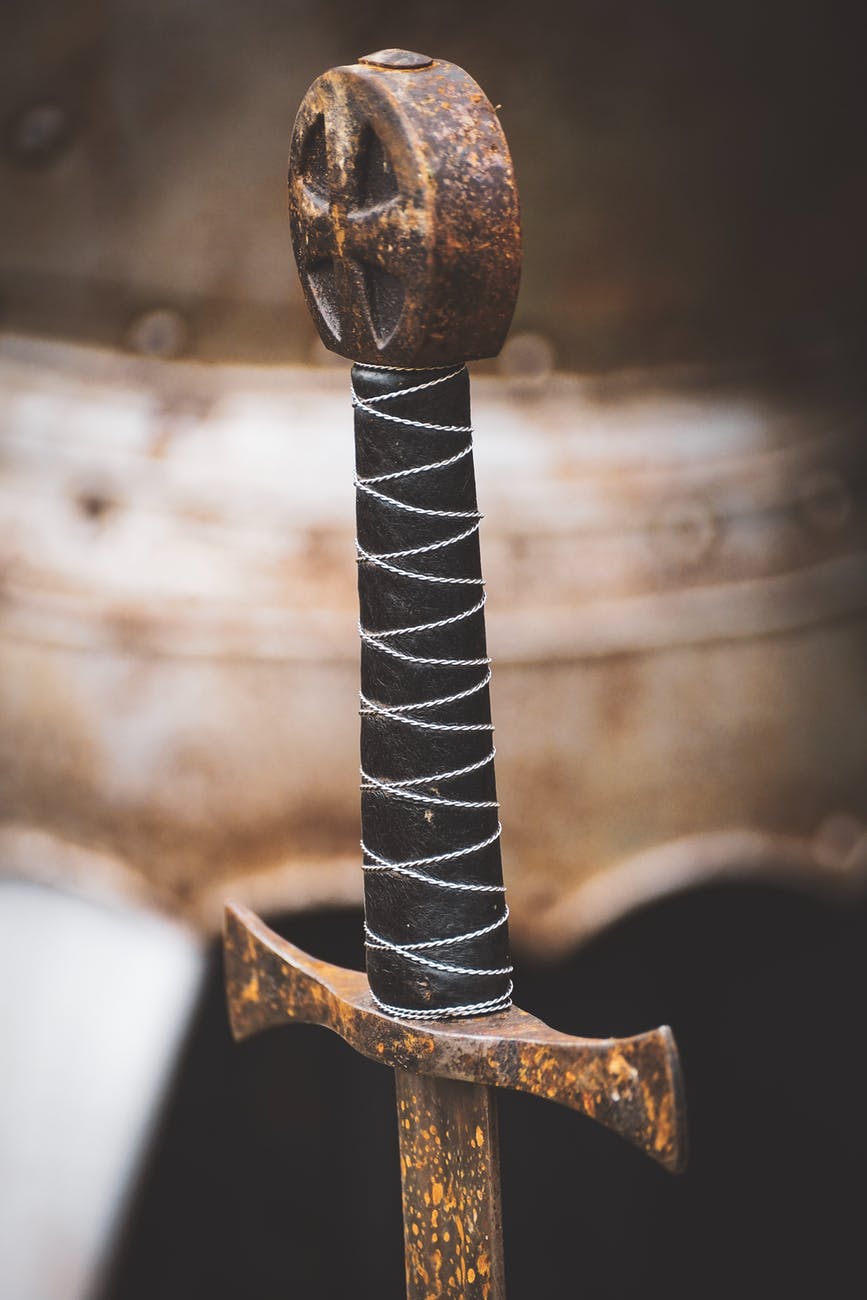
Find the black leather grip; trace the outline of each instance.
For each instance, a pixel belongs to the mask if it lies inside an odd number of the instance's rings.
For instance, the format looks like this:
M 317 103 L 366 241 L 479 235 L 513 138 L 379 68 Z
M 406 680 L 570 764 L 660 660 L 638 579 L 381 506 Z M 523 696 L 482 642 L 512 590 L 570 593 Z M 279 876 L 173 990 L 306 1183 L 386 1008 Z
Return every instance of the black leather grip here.
M 469 384 L 466 370 L 401 372 L 358 365 L 353 368 L 357 486 L 358 581 L 362 636 L 361 671 L 362 834 L 364 847 L 367 968 L 371 989 L 378 1002 L 396 1013 L 427 1018 L 480 1014 L 509 1005 L 511 990 L 505 898 L 502 880 L 478 530 L 470 425 Z

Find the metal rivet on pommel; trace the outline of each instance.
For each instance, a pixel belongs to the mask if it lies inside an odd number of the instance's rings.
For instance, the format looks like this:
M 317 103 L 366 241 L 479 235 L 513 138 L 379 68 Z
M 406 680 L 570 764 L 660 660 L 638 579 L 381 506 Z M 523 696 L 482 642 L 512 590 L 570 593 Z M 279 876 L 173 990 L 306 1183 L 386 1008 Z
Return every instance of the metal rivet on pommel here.
M 426 55 L 405 50 L 389 48 L 361 57 L 359 63 L 383 68 L 405 70 L 416 70 L 432 66 L 433 59 Z

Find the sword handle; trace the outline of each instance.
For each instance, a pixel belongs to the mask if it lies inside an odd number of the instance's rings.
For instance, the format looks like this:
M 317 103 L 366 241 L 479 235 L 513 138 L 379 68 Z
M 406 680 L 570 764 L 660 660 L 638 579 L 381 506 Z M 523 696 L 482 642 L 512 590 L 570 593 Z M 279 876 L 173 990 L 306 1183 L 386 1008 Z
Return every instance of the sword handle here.
M 509 1006 L 512 988 L 505 895 L 501 864 L 484 609 L 467 370 L 462 366 L 413 372 L 358 365 L 352 371 L 355 423 L 359 602 L 360 606 L 362 823 L 367 968 L 372 994 L 386 1010 L 419 1018 L 483 1014 Z
M 387 49 L 325 73 L 314 82 L 299 108 L 290 144 L 289 205 L 293 247 L 306 300 L 324 345 L 353 361 L 362 657 L 361 745 L 367 963 L 372 994 L 391 1014 L 422 1019 L 479 1015 L 509 1006 L 511 983 L 497 811 L 469 403 L 465 360 L 497 355 L 509 327 L 522 264 L 518 195 L 508 146 L 495 110 L 474 80 L 456 65 L 409 51 Z

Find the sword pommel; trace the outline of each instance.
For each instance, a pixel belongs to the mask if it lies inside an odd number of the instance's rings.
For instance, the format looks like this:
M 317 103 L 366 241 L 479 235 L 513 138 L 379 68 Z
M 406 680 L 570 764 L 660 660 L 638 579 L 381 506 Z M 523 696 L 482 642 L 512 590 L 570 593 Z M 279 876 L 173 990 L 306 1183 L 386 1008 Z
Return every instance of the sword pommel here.
M 669 1027 L 622 1039 L 585 1039 L 558 1032 L 516 1007 L 471 1021 L 412 1022 L 387 1015 L 373 1002 L 365 975 L 314 959 L 276 934 L 248 909 L 230 903 L 225 916 L 225 952 L 229 1014 L 236 1040 L 291 1022 L 319 1024 L 334 1031 L 360 1053 L 384 1065 L 413 1073 L 518 1090 L 553 1101 L 587 1115 L 622 1136 L 673 1173 L 683 1170 L 686 1156 L 686 1128 L 680 1068 L 676 1049 Z
M 384 50 L 324 73 L 312 84 L 299 109 L 292 136 L 289 163 L 289 209 L 294 252 L 306 301 L 325 347 L 357 362 L 398 367 L 437 367 L 498 354 L 514 312 L 521 267 L 521 233 L 517 190 L 511 156 L 497 114 L 480 87 L 463 69 L 444 61 L 399 50 Z

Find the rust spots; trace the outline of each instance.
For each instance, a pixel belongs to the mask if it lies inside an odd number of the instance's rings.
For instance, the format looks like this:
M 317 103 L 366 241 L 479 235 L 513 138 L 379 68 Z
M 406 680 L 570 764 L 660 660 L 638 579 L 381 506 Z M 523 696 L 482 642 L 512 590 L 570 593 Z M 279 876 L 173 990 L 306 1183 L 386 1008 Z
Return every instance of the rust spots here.
M 356 361 L 386 365 L 433 366 L 493 355 L 500 350 L 513 313 L 520 273 L 521 241 L 517 191 L 508 146 L 496 114 L 477 84 L 463 70 L 443 61 L 406 65 L 410 72 L 377 64 L 374 56 L 355 65 L 330 70 L 313 83 L 299 110 L 290 145 L 289 208 L 294 252 L 306 301 L 325 347 Z
M 628 1084 L 637 1077 L 637 1072 L 634 1067 L 630 1065 L 621 1051 L 616 1046 L 610 1054 L 607 1066 L 608 1072 L 619 1084 Z
M 465 1300 L 501 1300 L 504 1293 L 497 1124 L 491 1085 L 510 1087 L 553 1099 L 589 1115 L 618 1132 L 673 1171 L 684 1166 L 684 1117 L 677 1057 L 670 1031 L 665 1028 L 629 1039 L 587 1040 L 560 1034 L 516 1008 L 467 1023 L 443 1022 L 419 1028 L 385 1015 L 372 1001 L 365 976 L 311 958 L 272 932 L 247 909 L 232 905 L 226 911 L 225 953 L 230 1021 L 237 1039 L 293 1019 L 330 1027 L 359 1051 L 396 1069 L 408 1300 L 439 1300 L 448 1293 Z
M 401 1131 L 401 1151 L 410 1158 L 402 1163 L 408 1296 L 413 1300 L 427 1300 L 430 1279 L 436 1280 L 438 1297 L 448 1293 L 470 1300 L 483 1300 L 482 1287 L 496 1274 L 502 1283 L 498 1155 L 493 1097 L 489 1089 L 475 1085 L 396 1071 L 398 1097 L 415 1097 L 412 1129 Z M 485 1262 L 487 1282 L 479 1261 Z
M 516 1008 L 469 1022 L 440 1022 L 420 1028 L 387 1016 L 372 1004 L 365 975 L 315 960 L 280 938 L 244 907 L 227 908 L 225 944 L 229 1011 L 233 1031 L 239 1039 L 292 1019 L 331 1027 L 362 1054 L 405 1072 L 426 1085 L 428 1076 L 513 1088 L 552 1100 L 588 1115 L 618 1133 L 673 1172 L 681 1170 L 685 1161 L 685 1116 L 678 1058 L 671 1032 L 665 1027 L 629 1039 L 587 1040 L 559 1033 Z M 422 1144 L 422 1167 L 429 1170 L 424 1190 L 429 1192 L 434 1171 L 455 1137 L 445 1134 L 443 1116 L 433 1109 L 424 1118 L 413 1149 Z M 402 1133 L 418 1121 L 423 1092 L 416 1090 L 399 1099 Z M 467 1154 L 482 1159 L 488 1142 L 486 1126 L 480 1122 L 466 1132 Z M 442 1205 L 449 1203 L 449 1184 L 441 1178 L 435 1178 L 442 1186 Z

